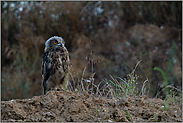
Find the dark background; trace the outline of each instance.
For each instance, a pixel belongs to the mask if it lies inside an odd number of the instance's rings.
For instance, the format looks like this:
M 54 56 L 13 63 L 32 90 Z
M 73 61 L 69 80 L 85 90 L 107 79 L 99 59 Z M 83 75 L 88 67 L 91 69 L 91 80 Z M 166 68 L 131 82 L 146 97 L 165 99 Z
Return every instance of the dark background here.
M 45 41 L 52 36 L 60 36 L 64 38 L 66 45 L 70 54 L 71 65 L 71 71 L 76 83 L 80 82 L 84 68 L 87 67 L 83 78 L 88 79 L 93 72 L 95 72 L 95 85 L 105 78 L 110 79 L 110 75 L 117 77 L 125 78 L 127 74 L 131 73 L 137 63 L 142 60 L 136 69 L 135 74 L 139 76 L 137 81 L 137 85 L 140 90 L 144 81 L 148 78 L 149 82 L 147 89 L 149 89 L 148 97 L 153 97 L 166 86 L 162 74 L 158 71 L 153 70 L 154 67 L 158 67 L 166 74 L 167 78 L 168 84 L 173 84 L 177 89 L 182 89 L 182 2 L 96 2 L 3 2 L 1 4 L 1 66 L 1 100 L 8 100 L 18 98 L 29 98 L 33 96 L 42 94 L 41 79 L 41 65 Z

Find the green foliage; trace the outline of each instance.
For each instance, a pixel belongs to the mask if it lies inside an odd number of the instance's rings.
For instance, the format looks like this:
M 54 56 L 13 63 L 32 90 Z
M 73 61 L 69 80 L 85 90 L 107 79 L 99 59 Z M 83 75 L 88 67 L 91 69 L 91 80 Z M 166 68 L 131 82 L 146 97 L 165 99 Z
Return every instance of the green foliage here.
M 154 70 L 156 70 L 160 72 L 161 72 L 162 75 L 164 79 L 165 86 L 168 86 L 167 76 L 166 75 L 161 68 L 157 67 L 154 67 Z M 168 88 L 165 88 L 166 93 L 169 93 Z
M 154 70 L 156 70 L 160 72 L 161 72 L 162 75 L 166 84 L 165 83 L 166 87 L 168 83 L 167 84 L 167 79 L 166 75 L 162 70 L 162 69 L 158 67 L 154 67 Z
M 97 117 L 99 115 L 98 110 L 99 109 L 96 109 Z
M 177 49 L 177 46 L 174 41 L 172 48 L 171 46 L 171 49 L 169 55 L 169 57 L 167 61 L 168 63 L 168 72 L 167 73 L 163 72 L 163 70 L 162 69 L 158 67 L 154 67 L 154 70 L 161 72 L 161 76 L 162 75 L 164 80 L 165 86 L 166 87 L 171 84 L 172 84 L 172 81 L 175 81 L 175 75 L 173 71 L 172 72 L 173 67 L 172 69 L 174 63 L 174 59 L 175 61 L 177 59 L 175 54 Z M 165 91 L 168 95 L 169 93 L 169 88 L 165 88 Z
M 155 119 L 157 123 L 158 121 L 157 114 L 155 112 Z
M 130 113 L 127 108 L 127 115 L 126 117 L 129 121 L 130 119 Z
M 165 104 L 164 102 L 165 106 L 164 109 L 167 110 L 170 108 L 166 101 L 165 100 Z

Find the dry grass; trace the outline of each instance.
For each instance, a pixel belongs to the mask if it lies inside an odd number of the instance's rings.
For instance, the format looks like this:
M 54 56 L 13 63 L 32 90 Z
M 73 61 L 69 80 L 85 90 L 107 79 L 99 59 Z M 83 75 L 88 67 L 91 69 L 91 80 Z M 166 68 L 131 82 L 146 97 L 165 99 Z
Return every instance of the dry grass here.
M 72 74 L 71 76 L 73 81 L 71 82 L 76 83 L 78 83 L 77 87 L 75 84 L 73 84 L 69 83 L 70 87 L 69 87 L 71 91 L 76 91 L 79 93 L 85 93 L 85 92 L 89 93 L 90 97 L 94 97 L 92 96 L 98 97 L 115 98 L 123 97 L 128 95 L 129 96 L 135 96 L 148 94 L 148 92 L 150 88 L 146 88 L 148 87 L 144 85 L 148 80 L 149 79 L 145 80 L 140 93 L 139 94 L 138 85 L 137 79 L 138 81 L 138 77 L 135 73 L 135 71 L 138 65 L 142 60 L 140 60 L 136 65 L 132 72 L 131 73 L 127 75 L 127 77 L 123 79 L 119 77 L 117 77 L 115 78 L 110 75 L 111 79 L 112 80 L 104 79 L 97 84 L 93 84 L 95 83 L 94 77 L 95 73 L 92 74 L 88 79 L 84 79 L 84 75 L 86 70 L 86 67 L 84 68 L 80 83 L 75 81 L 77 80 L 74 80 Z M 75 90 L 72 89 L 76 88 L 75 89 Z

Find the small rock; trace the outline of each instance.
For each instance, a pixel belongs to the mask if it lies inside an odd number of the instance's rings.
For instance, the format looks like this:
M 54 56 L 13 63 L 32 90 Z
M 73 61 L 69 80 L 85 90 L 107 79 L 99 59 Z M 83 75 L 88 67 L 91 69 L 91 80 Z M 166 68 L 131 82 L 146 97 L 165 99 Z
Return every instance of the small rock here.
M 108 122 L 113 122 L 110 120 L 108 120 Z

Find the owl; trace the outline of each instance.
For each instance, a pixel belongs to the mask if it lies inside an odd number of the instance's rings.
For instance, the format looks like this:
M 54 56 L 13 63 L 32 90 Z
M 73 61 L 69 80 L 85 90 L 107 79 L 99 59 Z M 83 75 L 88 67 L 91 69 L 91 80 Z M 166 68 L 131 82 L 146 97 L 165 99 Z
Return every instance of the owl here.
M 63 90 L 63 85 L 67 80 L 67 85 L 68 83 L 68 74 L 70 62 L 69 55 L 68 51 L 65 46 L 65 42 L 62 37 L 55 36 L 50 38 L 45 42 L 45 47 L 43 56 L 42 65 L 42 82 L 43 92 L 44 96 L 49 90 L 57 90 L 55 91 Z

